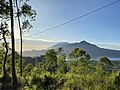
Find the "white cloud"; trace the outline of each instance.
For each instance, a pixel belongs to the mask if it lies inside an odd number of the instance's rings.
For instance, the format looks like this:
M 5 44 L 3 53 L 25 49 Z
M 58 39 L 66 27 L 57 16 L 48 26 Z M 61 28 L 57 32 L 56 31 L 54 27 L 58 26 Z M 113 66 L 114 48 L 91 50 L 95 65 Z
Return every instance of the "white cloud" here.
M 38 39 L 31 38 L 23 38 L 23 40 L 36 41 L 49 42 L 55 42 L 52 40 L 47 39 L 43 39 L 37 38 Z
M 102 48 L 110 49 L 115 50 L 120 50 L 120 43 L 106 43 L 102 44 L 95 44 L 98 46 Z
M 23 51 L 28 51 L 37 50 L 41 50 L 45 49 L 45 50 L 49 48 L 49 45 L 45 45 L 33 44 L 25 44 L 24 42 L 23 47 Z M 20 51 L 20 44 L 16 44 L 16 50 L 19 51 Z

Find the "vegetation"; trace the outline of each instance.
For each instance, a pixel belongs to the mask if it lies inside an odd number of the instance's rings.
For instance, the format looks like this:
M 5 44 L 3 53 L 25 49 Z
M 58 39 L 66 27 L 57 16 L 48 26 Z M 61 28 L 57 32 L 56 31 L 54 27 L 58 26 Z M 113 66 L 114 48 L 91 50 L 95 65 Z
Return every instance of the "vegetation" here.
M 120 88 L 120 73 L 119 69 L 113 69 L 115 66 L 116 65 L 112 62 L 106 57 L 101 57 L 94 65 L 93 61 L 90 60 L 90 56 L 83 50 L 78 48 L 76 48 L 70 52 L 70 53 L 68 57 L 70 58 L 66 61 L 66 56 L 61 47 L 57 50 L 51 49 L 47 51 L 45 55 L 43 56 L 42 57 L 42 61 L 38 62 L 34 65 L 31 63 L 25 64 L 23 70 L 23 74 L 22 78 L 20 75 L 19 66 L 20 65 L 19 56 L 17 52 L 16 52 L 15 56 L 16 64 L 16 70 L 17 76 L 16 74 L 18 81 L 18 85 L 17 89 L 20 90 L 119 90 Z M 9 52 L 6 64 L 7 79 L 6 83 L 4 83 L 2 82 L 4 74 L 3 73 L 4 71 L 2 67 L 3 63 L 4 63 L 3 56 L 6 53 L 0 53 L 0 66 L 1 64 L 0 71 L 1 71 L 0 76 L 0 87 L 2 90 L 7 89 L 7 90 L 12 89 L 12 77 L 11 60 L 11 55 Z M 1 50 L 0 50 L 1 52 L 3 51 Z
M 65 54 L 63 49 L 61 47 L 57 50 L 51 49 L 47 51 L 45 55 L 41 56 L 40 60 L 36 61 L 34 64 L 30 63 L 25 63 L 22 59 L 22 33 L 24 29 L 29 29 L 33 26 L 29 23 L 35 20 L 36 12 L 30 8 L 32 7 L 27 4 L 28 0 L 1 0 L 0 3 L 0 22 L 1 20 L 0 29 L 0 40 L 2 43 L 0 46 L 0 90 L 120 90 L 120 74 L 119 67 L 116 68 L 116 66 L 115 62 L 111 62 L 108 58 L 104 56 L 99 59 L 99 60 L 95 62 L 91 61 L 91 59 L 90 55 L 86 53 L 87 52 L 82 49 L 76 48 L 71 51 L 68 56 Z M 15 20 L 17 16 L 20 31 L 21 45 L 21 55 L 19 55 L 16 51 L 15 53 L 14 22 L 14 18 Z M 12 47 L 10 49 L 8 39 L 9 35 L 11 38 L 11 43 Z M 8 29 L 8 23 L 10 23 L 11 29 L 11 33 Z M 20 7 L 19 5 L 18 7 L 18 1 L 19 2 Z M 21 6 L 20 4 L 21 2 L 22 4 Z
M 6 68 L 6 63 L 8 55 L 8 42 L 6 36 L 7 34 L 8 36 L 9 31 L 12 31 L 10 32 L 11 40 L 11 53 L 12 51 L 11 55 L 12 65 L 11 64 L 12 68 L 12 84 L 14 89 L 16 89 L 18 84 L 17 81 L 16 70 L 15 65 L 16 67 L 15 63 L 16 65 L 15 56 L 15 42 L 14 27 L 15 29 L 14 22 L 17 17 L 18 19 L 18 24 L 20 31 L 21 48 L 20 63 L 20 75 L 22 78 L 22 67 L 23 69 L 22 64 L 22 34 L 23 30 L 28 29 L 29 29 L 33 26 L 30 23 L 30 22 L 35 20 L 36 13 L 34 9 L 33 11 L 31 7 L 27 2 L 30 0 L 1 0 L 0 3 L 0 22 L 1 20 L 0 29 L 0 36 L 2 36 L 2 38 L 0 38 L 0 39 L 2 42 L 4 46 L 3 47 L 5 54 L 4 56 L 3 54 L 4 60 L 3 68 L 4 70 L 4 77 L 2 81 L 2 82 L 6 83 L 7 81 L 6 82 L 7 77 Z M 9 30 L 8 31 L 9 22 L 10 24 L 11 30 Z

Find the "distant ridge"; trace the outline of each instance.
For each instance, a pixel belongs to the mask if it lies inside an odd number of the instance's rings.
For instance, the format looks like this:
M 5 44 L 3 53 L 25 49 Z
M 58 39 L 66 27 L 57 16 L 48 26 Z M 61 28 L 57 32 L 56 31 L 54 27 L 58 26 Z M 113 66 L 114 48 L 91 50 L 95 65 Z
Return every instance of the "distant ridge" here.
M 46 50 L 33 50 L 31 51 L 24 51 L 23 54 L 24 57 L 37 57 L 45 54 Z
M 70 44 L 67 42 L 60 42 L 56 44 L 49 48 L 51 48 L 56 49 L 60 47 L 63 47 Z
M 78 43 L 74 43 L 62 42 L 58 43 L 51 47 L 50 46 L 50 50 L 52 47 L 52 49 L 56 49 L 60 47 L 62 47 L 63 48 L 65 53 L 68 55 L 69 52 L 75 48 L 81 48 L 87 52 L 91 57 L 91 58 L 96 60 L 102 56 L 107 56 L 105 57 L 117 59 L 119 58 L 120 60 L 120 51 L 118 50 L 113 50 L 101 48 L 97 46 L 86 41 L 82 41 Z M 40 54 L 39 55 L 39 56 L 45 54 L 46 51 L 44 50 L 40 51 L 36 51 L 36 55 Z M 33 56 L 32 50 L 31 52 L 29 50 L 29 56 L 31 56 L 30 52 L 31 54 L 32 53 Z M 35 55 L 35 50 L 34 53 Z

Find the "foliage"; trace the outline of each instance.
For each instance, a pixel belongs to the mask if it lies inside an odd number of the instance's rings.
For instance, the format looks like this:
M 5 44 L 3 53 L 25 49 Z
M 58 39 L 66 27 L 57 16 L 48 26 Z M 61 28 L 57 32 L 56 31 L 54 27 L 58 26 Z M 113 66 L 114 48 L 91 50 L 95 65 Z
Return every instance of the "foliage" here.
M 95 63 L 97 64 L 93 64 L 93 61 L 87 58 L 86 60 L 87 55 L 88 56 L 90 57 L 84 50 L 80 49 L 73 49 L 79 51 L 79 54 L 75 55 L 76 52 L 71 51 L 74 56 L 67 61 L 66 60 L 66 56 L 62 49 L 63 48 L 56 50 L 52 49 L 48 50 L 44 56 L 43 55 L 43 60 L 38 63 L 37 65 L 33 66 L 32 63 L 28 63 L 27 66 L 26 64 L 23 70 L 23 77 L 20 77 L 19 72 L 17 73 L 18 83 L 18 90 L 119 90 L 120 88 L 120 74 L 119 69 L 115 70 L 114 69 L 114 68 L 110 71 L 108 71 L 108 66 L 113 67 L 114 67 L 115 63 L 114 65 L 107 57 L 102 57 L 97 61 Z M 12 88 L 11 77 L 11 69 L 10 69 L 8 77 L 7 76 L 8 83 L 4 84 L 4 88 L 8 89 L 8 90 Z M 12 54 L 8 55 L 7 66 L 9 66 L 5 69 L 9 69 L 9 67 L 11 64 L 11 55 Z M 2 89 L 3 86 L 2 81 L 2 72 L 0 75 L 0 88 Z M 18 60 L 19 55 L 20 54 L 16 53 L 16 60 Z M 16 62 L 16 68 L 19 67 L 19 62 Z M 2 60 L 2 53 L 0 53 L 0 57 Z M 80 51 L 85 52 L 81 54 Z M 9 61 L 9 65 L 8 63 Z
M 24 29 L 28 29 L 32 28 L 32 26 L 30 22 L 35 21 L 36 13 L 36 11 L 32 9 L 30 5 L 28 3 L 29 0 L 1 0 L 0 3 L 0 20 L 1 24 L 0 31 L 0 42 L 3 38 L 4 42 L 5 45 L 4 46 L 6 50 L 5 55 L 2 56 L 4 56 L 3 71 L 4 74 L 3 75 L 4 79 L 6 76 L 6 63 L 8 55 L 8 44 L 5 36 L 7 35 L 7 34 L 10 30 L 6 30 L 6 28 L 8 29 L 8 26 L 10 22 L 8 21 L 11 21 L 11 38 L 12 52 L 12 72 L 13 84 L 13 88 L 15 88 L 16 90 L 17 84 L 16 69 L 15 62 L 16 64 L 15 57 L 15 45 L 14 30 L 14 18 L 16 18 L 17 16 L 18 20 L 18 24 L 20 31 L 21 45 L 20 66 L 20 74 L 22 78 L 22 34 Z M 2 39 L 1 37 L 2 34 Z M 4 27 L 5 25 L 5 29 Z M 3 24 L 4 23 L 6 24 Z

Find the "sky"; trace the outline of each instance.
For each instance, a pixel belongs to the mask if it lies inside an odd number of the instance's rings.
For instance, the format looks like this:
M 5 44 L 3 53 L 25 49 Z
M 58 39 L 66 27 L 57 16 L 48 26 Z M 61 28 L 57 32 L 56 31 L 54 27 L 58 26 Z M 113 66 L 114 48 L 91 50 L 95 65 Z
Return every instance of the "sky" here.
M 25 40 L 27 39 L 27 41 L 31 42 L 31 45 L 35 43 L 42 42 L 40 41 L 46 42 L 50 42 L 50 44 L 46 44 L 48 45 L 43 48 L 42 46 L 41 48 L 42 49 L 46 48 L 53 44 L 53 42 L 71 42 L 69 43 L 79 42 L 83 40 L 85 40 L 89 42 L 97 45 L 101 47 L 106 48 L 120 50 L 120 25 L 120 2 L 117 3 L 104 9 L 87 16 L 65 25 L 49 31 L 42 33 L 36 35 L 28 38 L 26 38 L 25 37 L 38 32 L 48 29 L 54 26 L 58 25 L 67 21 L 75 18 L 85 14 L 99 8 L 112 2 L 117 1 L 115 0 L 30 0 L 30 4 L 32 7 L 32 8 L 36 10 L 37 14 L 36 21 L 31 24 L 33 24 L 33 28 L 28 32 L 25 32 L 24 35 Z M 43 43 L 41 44 L 36 44 L 36 47 L 38 48 L 35 48 L 35 46 L 32 48 L 31 49 L 39 49 L 41 47 L 39 46 L 44 44 Z M 16 36 L 18 36 L 18 32 L 16 32 Z M 27 42 L 28 43 L 23 43 L 25 44 L 29 43 Z M 34 38 L 34 43 L 33 41 Z

